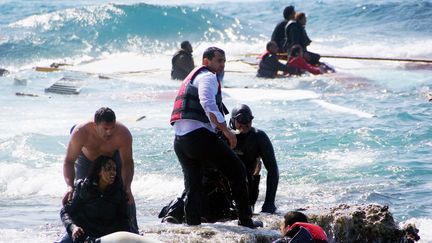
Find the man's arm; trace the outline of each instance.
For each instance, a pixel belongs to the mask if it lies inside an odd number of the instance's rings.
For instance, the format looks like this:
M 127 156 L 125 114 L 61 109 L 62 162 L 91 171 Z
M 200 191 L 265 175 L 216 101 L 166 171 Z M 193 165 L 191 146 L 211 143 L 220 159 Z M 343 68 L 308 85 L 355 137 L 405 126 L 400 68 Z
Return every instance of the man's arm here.
M 265 167 L 267 171 L 266 195 L 262 210 L 264 212 L 272 213 L 276 210 L 275 203 L 275 198 L 279 180 L 279 172 L 278 167 L 275 156 L 273 147 L 271 141 L 265 133 L 261 131 L 260 138 L 260 150 L 261 158 Z
M 121 136 L 121 145 L 119 149 L 119 152 L 122 163 L 122 179 L 124 186 L 125 191 L 128 197 L 128 203 L 133 203 L 134 199 L 131 190 L 131 184 L 133 179 L 134 173 L 134 167 L 132 147 L 132 137 L 130 132 L 125 126 L 124 128 L 125 130 L 123 136 Z
M 67 190 L 65 195 L 63 199 L 63 204 L 70 200 L 71 200 L 72 194 L 74 187 L 75 171 L 74 166 L 75 162 L 79 155 L 83 146 L 83 128 L 79 128 L 72 133 L 67 149 L 66 154 L 63 165 L 63 175 L 67 186 Z

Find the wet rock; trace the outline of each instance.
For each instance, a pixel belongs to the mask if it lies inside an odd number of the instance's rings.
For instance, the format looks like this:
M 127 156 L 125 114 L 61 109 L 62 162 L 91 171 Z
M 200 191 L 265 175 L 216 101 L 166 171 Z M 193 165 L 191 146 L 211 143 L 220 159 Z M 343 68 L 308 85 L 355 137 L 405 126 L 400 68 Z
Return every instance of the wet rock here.
M 335 207 L 323 209 L 309 209 L 303 212 L 308 215 L 310 223 L 315 223 L 321 226 L 326 232 L 330 242 L 337 242 L 352 243 L 363 242 L 377 243 L 412 242 L 419 239 L 417 234 L 418 232 L 414 225 L 408 225 L 401 230 L 389 210 L 388 206 L 384 206 L 375 204 L 365 205 L 354 205 L 342 204 Z M 264 227 L 255 230 L 243 227 L 237 225 L 237 221 L 233 221 L 211 224 L 203 224 L 199 226 L 173 225 L 175 224 L 162 224 L 143 228 L 142 233 L 147 236 L 152 237 L 167 242 L 258 242 L 263 243 L 271 242 L 280 237 L 279 229 L 283 219 L 283 215 L 261 214 L 253 218 L 263 221 Z

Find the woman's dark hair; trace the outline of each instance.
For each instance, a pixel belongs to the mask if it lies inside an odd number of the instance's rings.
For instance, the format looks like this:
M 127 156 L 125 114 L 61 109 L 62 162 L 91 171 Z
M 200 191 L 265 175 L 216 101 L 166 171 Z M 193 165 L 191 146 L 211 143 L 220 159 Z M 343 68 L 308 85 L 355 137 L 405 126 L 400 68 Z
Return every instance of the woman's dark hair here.
M 105 156 L 101 155 L 103 156 L 100 156 L 93 162 L 87 178 L 92 182 L 94 182 L 98 183 L 99 181 L 99 174 L 103 167 L 111 160 L 115 162 L 115 160 L 111 157 Z M 115 180 L 113 184 L 116 184 L 118 180 L 118 174 L 117 172 Z M 116 171 L 118 171 L 118 168 L 116 168 Z
M 303 49 L 300 45 L 296 44 L 297 45 L 293 45 L 291 48 L 289 55 L 291 57 L 296 57 L 300 55 L 300 53 Z

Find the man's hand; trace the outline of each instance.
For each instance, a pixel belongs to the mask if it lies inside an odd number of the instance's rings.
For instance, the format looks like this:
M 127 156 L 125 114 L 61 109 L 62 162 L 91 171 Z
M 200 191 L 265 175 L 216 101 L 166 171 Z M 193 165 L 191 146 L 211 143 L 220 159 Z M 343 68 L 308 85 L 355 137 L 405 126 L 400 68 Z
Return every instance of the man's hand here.
M 234 149 L 235 148 L 237 143 L 237 139 L 235 135 L 232 131 L 228 129 L 225 129 L 221 132 L 223 132 L 223 134 L 227 139 L 231 149 Z
M 73 187 L 68 187 L 67 191 L 64 196 L 62 200 L 62 205 L 64 205 L 68 202 L 72 200 L 73 190 L 74 190 Z
M 74 225 L 72 225 L 71 228 L 72 228 L 71 233 L 72 231 L 72 240 L 74 241 L 84 234 L 85 233 L 83 229 L 81 227 Z

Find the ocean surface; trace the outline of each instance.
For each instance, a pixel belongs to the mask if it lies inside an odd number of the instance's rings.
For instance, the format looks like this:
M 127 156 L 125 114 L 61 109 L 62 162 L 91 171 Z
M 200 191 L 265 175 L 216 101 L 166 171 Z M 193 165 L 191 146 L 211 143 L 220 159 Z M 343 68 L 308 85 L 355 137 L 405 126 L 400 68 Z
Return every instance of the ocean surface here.
M 428 102 L 427 94 L 432 92 L 432 64 L 336 59 L 322 59 L 336 69 L 337 73 L 318 76 L 289 77 L 272 80 L 255 78 L 256 68 L 240 62 L 249 53 L 262 53 L 275 25 L 281 20 L 284 7 L 292 3 L 297 10 L 307 14 L 307 32 L 313 41 L 309 50 L 326 55 L 421 59 L 432 59 L 432 0 L 403 0 L 364 1 L 347 0 L 285 1 L 174 1 L 127 1 L 105 0 L 83 1 L 0 0 L 0 67 L 9 70 L 9 74 L 0 78 L 0 236 L 0 242 L 54 242 L 62 230 L 59 214 L 61 199 L 66 189 L 62 174 L 62 166 L 71 126 L 77 123 L 92 119 L 94 112 L 101 106 L 111 107 L 116 113 L 117 119 L 127 125 L 132 133 L 135 173 L 132 188 L 136 200 L 138 221 L 141 227 L 159 222 L 157 215 L 161 207 L 180 194 L 183 187 L 183 176 L 172 146 L 174 134 L 169 122 L 174 94 L 180 82 L 170 80 L 171 57 L 183 40 L 189 40 L 193 45 L 195 62 L 199 65 L 203 50 L 214 45 L 226 50 L 225 100 L 229 110 L 241 103 L 249 104 L 254 114 L 254 126 L 265 131 L 273 143 L 280 171 L 280 180 L 276 201 L 279 214 L 295 208 L 323 208 L 345 203 L 353 204 L 376 203 L 388 205 L 399 225 L 412 222 L 420 229 L 421 242 L 432 242 L 432 103 Z M 81 90 L 79 95 L 63 95 L 43 92 L 51 85 L 62 78 L 74 80 Z M 72 64 L 62 72 L 35 72 L 35 66 L 49 66 L 52 62 Z M 261 208 L 265 191 L 266 172 L 263 168 L 257 210 Z M 38 96 L 16 96 L 17 92 Z

